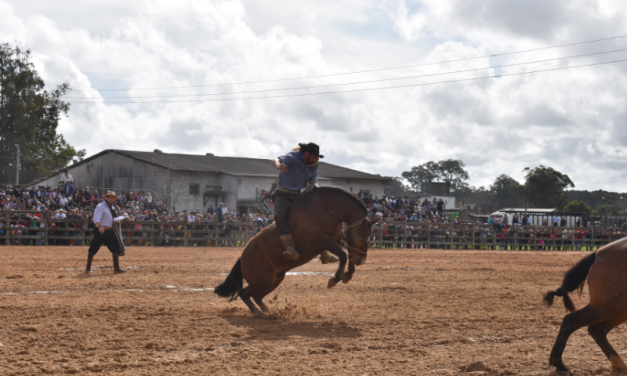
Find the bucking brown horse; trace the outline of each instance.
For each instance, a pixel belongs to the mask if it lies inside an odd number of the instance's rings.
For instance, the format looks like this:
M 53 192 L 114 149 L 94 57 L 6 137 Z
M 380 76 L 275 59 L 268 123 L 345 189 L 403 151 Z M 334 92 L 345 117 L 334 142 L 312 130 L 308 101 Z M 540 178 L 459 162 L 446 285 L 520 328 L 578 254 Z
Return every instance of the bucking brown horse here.
M 585 257 L 567 271 L 561 286 L 556 290 L 547 292 L 544 297 L 544 302 L 549 306 L 553 305 L 554 296 L 562 296 L 567 309 L 571 312 L 564 317 L 559 333 L 550 355 L 549 364 L 555 367 L 558 374 L 568 374 L 569 370 L 562 361 L 562 356 L 568 339 L 571 334 L 582 327 L 588 327 L 588 332 L 610 361 L 612 370 L 627 373 L 627 367 L 621 358 L 607 340 L 607 334 L 614 328 L 627 320 L 627 238 L 612 243 Z M 577 290 L 581 293 L 585 283 L 587 277 L 590 299 L 588 305 L 576 311 L 574 305 L 567 293 Z
M 284 279 L 286 272 L 310 261 L 327 249 L 339 258 L 338 270 L 328 283 L 329 289 L 341 281 L 347 283 L 351 279 L 357 265 L 363 264 L 366 260 L 372 229 L 372 222 L 368 220 L 366 207 L 360 199 L 342 188 L 332 187 L 319 187 L 295 199 L 288 213 L 288 225 L 293 235 L 296 247 L 300 257 L 297 261 L 288 260 L 283 257 L 284 246 L 280 240 L 278 229 L 275 224 L 264 229 L 249 241 L 235 265 L 223 283 L 215 288 L 214 292 L 219 296 L 234 300 L 239 296 L 255 315 L 263 315 L 251 300 L 251 297 L 264 313 L 269 310 L 263 302 L 263 298 L 277 288 Z M 345 274 L 347 256 L 340 243 L 347 243 L 349 267 Z M 342 232 L 343 223 L 349 224 L 346 230 Z M 243 279 L 249 284 L 243 288 Z

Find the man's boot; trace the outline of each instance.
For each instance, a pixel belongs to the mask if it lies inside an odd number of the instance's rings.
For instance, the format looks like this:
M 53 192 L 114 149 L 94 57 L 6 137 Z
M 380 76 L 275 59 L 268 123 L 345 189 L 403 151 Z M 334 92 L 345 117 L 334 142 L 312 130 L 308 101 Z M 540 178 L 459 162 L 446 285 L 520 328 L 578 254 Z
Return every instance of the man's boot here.
M 284 245 L 286 249 L 283 253 L 284 258 L 288 259 L 289 260 L 295 261 L 299 259 L 299 255 L 295 248 L 293 236 L 292 234 L 289 234 L 285 235 L 281 235 L 280 238 L 281 241 Z
M 117 274 L 126 272 L 125 270 L 120 268 L 119 263 L 119 257 L 117 253 L 113 253 L 113 260 L 114 274 Z
M 339 258 L 338 258 L 327 250 L 326 250 L 322 252 L 320 256 L 320 260 L 322 263 L 323 264 L 334 263 L 339 262 Z
M 94 256 L 95 255 L 89 254 L 88 253 L 88 258 L 86 267 L 85 272 L 86 273 L 91 273 L 91 266 Z

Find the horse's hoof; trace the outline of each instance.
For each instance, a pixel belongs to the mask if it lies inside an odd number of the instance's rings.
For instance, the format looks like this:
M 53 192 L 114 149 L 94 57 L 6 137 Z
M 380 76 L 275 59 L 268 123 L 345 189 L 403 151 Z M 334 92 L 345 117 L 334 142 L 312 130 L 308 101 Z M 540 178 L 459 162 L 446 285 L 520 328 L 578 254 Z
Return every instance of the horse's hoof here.
M 267 318 L 268 316 L 267 314 L 261 311 L 258 311 L 254 312 L 255 317 L 258 318 Z
M 320 256 L 320 260 L 322 264 L 334 263 L 339 262 L 339 258 L 338 258 L 332 254 L 328 251 L 324 251 Z
M 337 285 L 337 282 L 335 282 L 334 278 L 331 278 L 328 283 L 328 284 L 327 288 L 329 289 Z
M 567 376 L 571 375 L 571 372 L 569 371 L 562 371 L 554 370 L 549 373 L 549 376 Z
M 288 260 L 295 261 L 299 260 L 299 255 L 295 250 L 291 249 L 292 250 L 287 250 L 283 252 L 283 257 Z
M 345 284 L 349 282 L 352 278 L 352 275 L 345 274 L 342 279 L 342 282 Z

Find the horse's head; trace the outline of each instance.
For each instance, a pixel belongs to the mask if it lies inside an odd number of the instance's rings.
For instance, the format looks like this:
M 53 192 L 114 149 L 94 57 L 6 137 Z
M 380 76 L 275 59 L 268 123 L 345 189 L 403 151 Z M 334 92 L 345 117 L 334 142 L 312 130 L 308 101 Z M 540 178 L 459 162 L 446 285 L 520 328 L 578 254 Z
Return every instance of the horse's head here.
M 354 261 L 355 265 L 362 265 L 365 261 L 368 254 L 368 249 L 372 233 L 372 225 L 378 221 L 378 219 L 370 220 L 366 217 L 361 220 L 350 225 L 346 230 L 345 234 L 349 258 Z

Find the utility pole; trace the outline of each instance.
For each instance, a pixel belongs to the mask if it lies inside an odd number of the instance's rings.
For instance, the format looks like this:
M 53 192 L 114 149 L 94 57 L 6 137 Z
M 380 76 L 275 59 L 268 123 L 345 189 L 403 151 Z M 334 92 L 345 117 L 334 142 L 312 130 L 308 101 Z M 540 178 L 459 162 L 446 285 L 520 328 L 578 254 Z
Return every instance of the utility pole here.
M 17 148 L 17 153 L 16 172 L 16 181 L 15 186 L 19 185 L 19 179 L 20 161 L 20 148 L 18 144 L 14 144 Z

